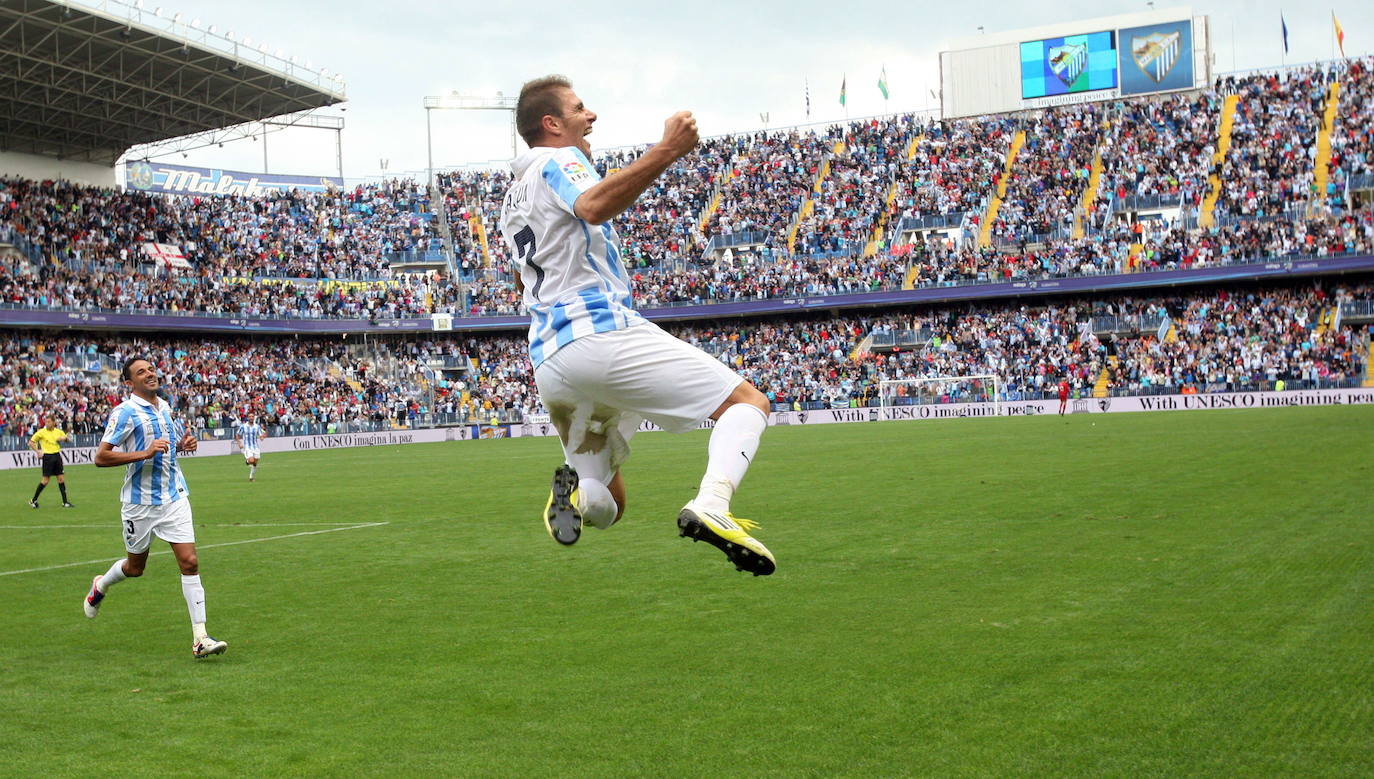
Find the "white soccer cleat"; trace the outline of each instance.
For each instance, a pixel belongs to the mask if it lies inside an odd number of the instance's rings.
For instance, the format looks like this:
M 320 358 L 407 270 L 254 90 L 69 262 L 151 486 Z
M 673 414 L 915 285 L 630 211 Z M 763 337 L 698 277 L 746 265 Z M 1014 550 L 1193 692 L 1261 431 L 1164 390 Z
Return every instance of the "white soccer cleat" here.
M 83 609 L 86 617 L 92 619 L 97 616 L 100 605 L 106 595 L 97 588 L 102 576 L 97 574 L 93 580 L 91 587 L 87 595 L 83 600 Z
M 227 642 L 219 641 L 208 636 L 206 636 L 193 644 L 193 656 L 198 659 L 204 658 L 213 655 L 223 654 L 227 648 Z

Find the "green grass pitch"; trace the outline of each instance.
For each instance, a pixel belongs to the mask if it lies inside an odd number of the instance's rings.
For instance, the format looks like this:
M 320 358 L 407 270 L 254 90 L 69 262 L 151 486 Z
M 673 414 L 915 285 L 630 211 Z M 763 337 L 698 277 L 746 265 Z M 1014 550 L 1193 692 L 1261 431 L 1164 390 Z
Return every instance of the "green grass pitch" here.
M 676 537 L 675 512 L 693 493 L 705 461 L 706 433 L 640 435 L 625 471 L 631 499 L 626 522 L 561 549 L 537 520 L 559 455 L 553 439 L 518 439 L 267 455 L 255 484 L 237 456 L 187 461 L 212 633 L 230 643 L 227 655 L 196 662 L 173 559 L 153 556 L 146 577 L 113 588 L 97 620 L 84 619 L 78 603 L 101 562 L 118 557 L 117 469 L 69 468 L 73 510 L 62 510 L 53 484 L 37 512 L 26 507 L 38 472 L 0 472 L 0 710 L 0 774 L 16 776 L 187 775 L 887 776 L 892 775 L 1369 775 L 1374 747 L 1374 408 L 1341 407 L 916 422 L 771 428 L 735 505 L 779 558 L 778 574 L 760 579 L 735 572 L 715 548 Z

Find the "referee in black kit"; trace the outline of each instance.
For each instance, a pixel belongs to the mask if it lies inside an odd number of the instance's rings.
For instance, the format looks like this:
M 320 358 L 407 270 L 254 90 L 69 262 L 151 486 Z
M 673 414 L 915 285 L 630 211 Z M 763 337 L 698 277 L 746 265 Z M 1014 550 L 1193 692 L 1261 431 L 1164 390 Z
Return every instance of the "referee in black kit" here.
M 41 454 L 42 466 L 42 476 L 29 506 L 35 509 L 39 508 L 38 497 L 47 485 L 51 477 L 56 476 L 62 496 L 62 507 L 67 508 L 74 507 L 68 500 L 64 474 L 64 466 L 60 443 L 71 439 L 66 433 L 56 427 L 55 419 L 50 416 L 45 419 L 45 426 L 34 433 L 30 440 L 29 445 L 32 450 Z

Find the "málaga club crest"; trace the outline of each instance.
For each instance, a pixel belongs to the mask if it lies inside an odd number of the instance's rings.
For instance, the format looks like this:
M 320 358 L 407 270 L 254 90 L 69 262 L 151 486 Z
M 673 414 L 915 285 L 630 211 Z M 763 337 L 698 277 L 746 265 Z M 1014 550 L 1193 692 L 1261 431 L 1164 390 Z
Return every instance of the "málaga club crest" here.
M 1088 46 L 1082 43 L 1052 47 L 1049 51 L 1048 63 L 1051 70 L 1063 83 L 1066 87 L 1070 87 L 1086 67 L 1088 60 Z
M 1181 34 L 1178 30 L 1173 32 L 1154 32 L 1142 37 L 1132 37 L 1131 47 L 1133 59 L 1143 73 L 1157 83 L 1161 82 L 1169 73 L 1180 57 Z

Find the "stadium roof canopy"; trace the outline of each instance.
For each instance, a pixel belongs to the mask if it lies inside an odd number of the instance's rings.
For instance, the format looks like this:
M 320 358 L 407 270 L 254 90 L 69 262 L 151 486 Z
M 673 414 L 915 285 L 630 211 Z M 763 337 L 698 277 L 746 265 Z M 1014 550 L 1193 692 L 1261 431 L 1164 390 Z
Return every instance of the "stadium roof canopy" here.
M 112 165 L 129 147 L 331 105 L 345 100 L 342 78 L 268 53 L 265 44 L 254 49 L 251 39 L 200 29 L 199 19 L 185 25 L 179 14 L 171 18 L 142 10 L 143 0 L 131 6 L 116 0 L 86 0 L 90 5 L 49 0 L 0 0 L 0 150 L 56 157 Z

